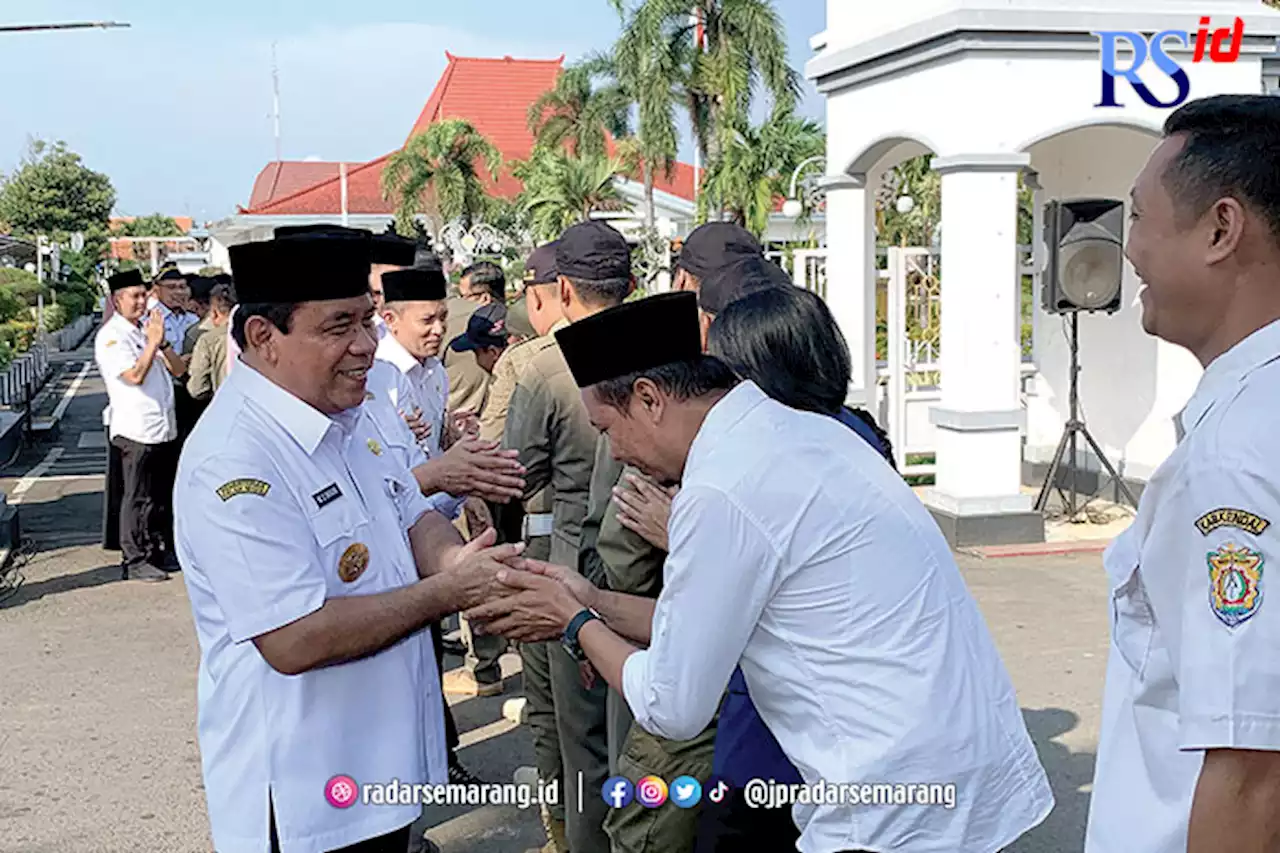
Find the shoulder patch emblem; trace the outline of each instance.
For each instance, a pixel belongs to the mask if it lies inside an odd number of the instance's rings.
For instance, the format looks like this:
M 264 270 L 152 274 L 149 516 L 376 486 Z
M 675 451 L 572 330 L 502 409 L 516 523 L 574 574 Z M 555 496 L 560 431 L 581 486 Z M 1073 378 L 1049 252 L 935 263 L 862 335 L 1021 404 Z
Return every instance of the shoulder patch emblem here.
M 1269 527 L 1270 521 L 1250 512 L 1241 509 L 1231 508 L 1218 508 L 1200 517 L 1195 523 L 1196 527 L 1203 535 L 1207 535 L 1214 530 L 1223 527 L 1234 527 L 1255 535 L 1259 535 Z
M 224 502 L 238 495 L 251 494 L 259 496 L 266 496 L 271 488 L 270 484 L 264 481 L 250 478 L 241 478 L 227 482 L 216 490 L 216 494 Z
M 1248 620 L 1258 611 L 1262 600 L 1261 584 L 1264 560 L 1262 553 L 1227 542 L 1220 548 L 1207 554 L 1210 582 L 1210 605 L 1214 615 L 1228 627 L 1233 628 Z

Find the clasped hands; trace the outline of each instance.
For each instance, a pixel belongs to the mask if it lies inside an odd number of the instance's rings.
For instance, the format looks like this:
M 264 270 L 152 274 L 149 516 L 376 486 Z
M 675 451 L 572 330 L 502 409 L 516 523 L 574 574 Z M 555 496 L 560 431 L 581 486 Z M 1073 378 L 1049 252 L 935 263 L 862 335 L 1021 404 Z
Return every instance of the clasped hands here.
M 468 606 L 464 613 L 473 631 L 483 634 L 499 635 L 522 642 L 557 641 L 575 615 L 585 607 L 594 606 L 597 589 L 586 578 L 571 569 L 542 561 L 523 557 L 519 545 L 493 546 L 495 532 L 490 529 L 463 548 L 450 570 L 460 573 L 470 589 L 461 599 Z

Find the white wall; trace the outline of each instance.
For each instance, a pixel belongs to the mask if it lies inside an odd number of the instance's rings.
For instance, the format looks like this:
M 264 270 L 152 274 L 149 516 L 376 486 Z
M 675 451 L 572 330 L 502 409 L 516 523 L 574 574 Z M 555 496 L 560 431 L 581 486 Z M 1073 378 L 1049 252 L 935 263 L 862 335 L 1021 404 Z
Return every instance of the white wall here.
M 1115 314 L 1081 314 L 1080 319 L 1080 402 L 1089 430 L 1123 475 L 1144 480 L 1171 450 L 1176 442 L 1172 418 L 1184 406 L 1201 374 L 1199 363 L 1185 351 L 1164 344 L 1147 335 L 1141 327 L 1141 307 L 1135 304 L 1139 283 L 1130 265 L 1125 262 L 1122 309 Z M 1095 127 L 1072 131 L 1037 144 L 1029 150 L 1046 199 L 1090 196 L 1127 199 L 1130 185 L 1158 140 L 1135 129 Z M 1028 397 L 1027 459 L 1048 463 L 1055 449 L 1068 413 L 1069 355 L 1064 316 L 1047 314 L 1039 306 L 1040 293 L 1036 293 L 1035 358 L 1040 373 Z M 1079 464 L 1087 464 L 1082 451 Z

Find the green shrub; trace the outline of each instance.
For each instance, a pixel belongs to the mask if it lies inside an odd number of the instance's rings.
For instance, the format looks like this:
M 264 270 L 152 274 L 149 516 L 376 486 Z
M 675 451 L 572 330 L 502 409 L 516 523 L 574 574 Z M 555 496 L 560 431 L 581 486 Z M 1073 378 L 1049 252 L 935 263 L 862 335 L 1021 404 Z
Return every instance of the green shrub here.
M 28 307 L 24 299 L 15 293 L 11 285 L 0 285 L 0 323 L 21 318 L 27 314 Z
M 65 302 L 60 299 L 59 303 L 55 305 L 46 304 L 43 314 L 44 327 L 47 332 L 54 332 L 66 326 L 71 320 Z
M 34 322 L 18 321 L 0 322 L 0 342 L 8 346 L 13 355 L 20 355 L 29 349 L 34 339 L 36 327 Z
M 23 270 L 15 268 L 0 269 L 0 286 L 18 296 L 29 306 L 37 305 L 39 295 L 43 294 L 47 303 L 50 297 L 48 285 L 37 282 L 36 276 Z

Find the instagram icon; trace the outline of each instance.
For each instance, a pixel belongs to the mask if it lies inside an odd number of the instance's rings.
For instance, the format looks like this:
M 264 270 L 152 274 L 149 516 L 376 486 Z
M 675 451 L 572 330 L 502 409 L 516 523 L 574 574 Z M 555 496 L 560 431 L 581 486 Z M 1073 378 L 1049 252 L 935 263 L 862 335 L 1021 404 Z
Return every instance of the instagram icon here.
M 667 801 L 668 789 L 666 782 L 658 776 L 646 776 L 637 781 L 635 788 L 635 799 L 643 806 L 649 808 L 657 808 Z

